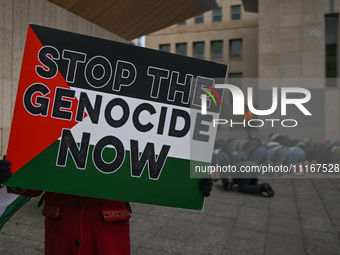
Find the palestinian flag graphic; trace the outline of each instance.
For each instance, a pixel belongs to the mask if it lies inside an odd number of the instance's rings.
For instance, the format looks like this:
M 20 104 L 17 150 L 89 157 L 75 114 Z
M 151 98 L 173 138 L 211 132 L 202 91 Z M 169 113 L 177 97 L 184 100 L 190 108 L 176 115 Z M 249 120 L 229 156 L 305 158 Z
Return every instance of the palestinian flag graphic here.
M 30 200 L 30 198 L 21 196 L 19 195 L 8 193 L 6 188 L 0 186 L 0 230 L 1 230 L 3 226 L 13 215 L 19 209 Z
M 210 163 L 213 144 L 216 132 L 212 126 L 212 118 L 218 118 L 221 104 L 208 104 L 209 110 L 208 115 L 201 115 L 200 96 L 214 86 L 219 78 L 224 82 L 228 66 L 101 39 L 30 24 L 28 30 L 7 154 L 7 159 L 11 162 L 12 176 L 5 184 L 9 186 L 69 194 L 202 210 L 204 201 L 203 196 L 199 189 L 199 178 L 190 178 L 190 170 L 192 163 L 206 165 Z M 220 94 L 218 98 L 222 97 L 222 91 L 217 89 L 213 92 Z

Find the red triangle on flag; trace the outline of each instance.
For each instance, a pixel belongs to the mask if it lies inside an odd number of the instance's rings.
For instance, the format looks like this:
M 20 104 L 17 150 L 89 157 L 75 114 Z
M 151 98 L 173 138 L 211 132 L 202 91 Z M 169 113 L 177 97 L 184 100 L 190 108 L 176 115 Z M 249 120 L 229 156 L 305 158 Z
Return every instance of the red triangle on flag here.
M 8 147 L 6 159 L 11 162 L 11 171 L 14 173 L 21 168 L 49 146 L 60 137 L 63 128 L 71 128 L 77 124 L 73 117 L 72 121 L 51 117 L 56 87 L 66 88 L 70 88 L 64 78 L 59 71 L 55 77 L 51 79 L 45 79 L 37 75 L 35 68 L 37 66 L 43 66 L 38 59 L 38 52 L 43 46 L 31 27 L 29 25 L 26 41 L 18 88 Z M 36 83 L 40 83 L 46 85 L 51 92 L 43 97 L 49 98 L 48 116 L 32 115 L 25 109 L 23 102 L 23 97 L 26 90 L 29 86 Z M 72 109 L 67 109 L 74 117 L 77 107 L 78 101 L 76 98 L 72 99 L 66 99 L 72 102 Z M 33 104 L 36 97 L 32 97 Z M 44 96 L 37 93 L 40 96 Z

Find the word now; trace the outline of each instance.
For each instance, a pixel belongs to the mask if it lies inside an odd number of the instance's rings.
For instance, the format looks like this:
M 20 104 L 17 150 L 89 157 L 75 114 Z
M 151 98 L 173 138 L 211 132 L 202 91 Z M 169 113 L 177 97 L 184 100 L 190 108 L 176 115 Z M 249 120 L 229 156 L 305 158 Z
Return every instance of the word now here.
M 138 141 L 134 140 L 130 140 L 130 149 L 131 177 L 140 177 L 147 162 L 148 162 L 149 178 L 157 180 L 159 178 L 171 146 L 167 145 L 163 145 L 156 161 L 156 157 L 153 143 L 147 143 L 141 156 L 139 156 Z M 92 154 L 93 162 L 96 168 L 101 172 L 107 174 L 111 174 L 117 171 L 124 162 L 126 153 L 122 142 L 116 136 L 105 136 L 97 142 L 93 149 Z M 59 146 L 57 161 L 57 166 L 65 167 L 67 163 L 67 156 L 69 151 L 77 168 L 84 170 L 86 169 L 87 160 L 89 152 L 91 134 L 84 132 L 82 136 L 82 140 L 79 148 L 69 129 L 63 129 Z M 109 146 L 113 147 L 115 151 L 115 158 L 110 162 L 105 162 L 102 156 L 104 149 Z

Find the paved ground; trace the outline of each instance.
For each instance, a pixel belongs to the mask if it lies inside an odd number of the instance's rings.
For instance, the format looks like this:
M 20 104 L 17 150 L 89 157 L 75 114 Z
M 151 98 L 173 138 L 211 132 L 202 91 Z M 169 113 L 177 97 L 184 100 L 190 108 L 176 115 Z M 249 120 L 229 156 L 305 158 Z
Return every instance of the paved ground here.
M 215 182 L 212 194 L 206 201 L 204 212 L 193 211 L 138 204 L 132 204 L 133 214 L 131 221 L 131 240 L 132 254 L 150 255 L 191 254 L 256 255 L 260 254 L 273 255 L 287 254 L 292 255 L 315 254 L 319 255 L 340 254 L 340 179 L 292 179 L 277 178 L 262 180 L 271 183 L 276 193 L 274 197 L 270 199 L 258 196 L 241 194 L 235 190 L 229 192 L 221 190 L 221 182 Z M 41 216 L 41 208 L 37 208 L 38 199 L 34 198 L 18 211 L 5 225 L 0 233 L 0 254 L 13 255 L 42 255 L 44 243 L 43 216 Z
M 220 181 L 214 183 L 212 194 L 206 201 L 203 212 L 185 210 L 139 204 L 132 204 L 133 214 L 130 222 L 132 255 L 180 255 L 206 255 L 210 254 L 225 255 L 317 255 L 340 255 L 340 173 L 338 178 L 326 179 L 309 179 L 310 175 L 293 179 L 289 178 L 281 178 L 263 179 L 259 182 L 269 182 L 275 190 L 275 196 L 269 199 L 264 197 L 239 193 L 235 190 L 226 192 L 222 190 Z M 41 214 L 41 208 L 36 207 L 40 198 L 34 198 L 16 213 L 5 225 L 0 232 L 0 255 L 44 255 L 44 218 Z M 216 138 L 226 138 L 239 137 L 242 141 L 246 139 L 246 132 L 241 129 L 231 131 L 219 132 Z

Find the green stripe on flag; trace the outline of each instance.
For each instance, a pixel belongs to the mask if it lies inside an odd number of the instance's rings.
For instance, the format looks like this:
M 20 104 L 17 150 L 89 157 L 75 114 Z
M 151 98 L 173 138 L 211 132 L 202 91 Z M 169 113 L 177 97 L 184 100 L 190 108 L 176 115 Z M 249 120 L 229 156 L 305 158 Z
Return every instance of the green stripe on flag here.
M 0 230 L 1 230 L 4 224 L 12 217 L 14 213 L 18 210 L 25 204 L 30 200 L 30 198 L 21 196 L 18 196 L 11 204 L 10 203 L 4 212 L 0 217 Z
M 199 188 L 200 178 L 190 178 L 190 160 L 168 157 L 158 180 L 149 179 L 148 165 L 145 166 L 143 172 L 140 177 L 132 177 L 130 167 L 130 151 L 125 151 L 125 159 L 120 169 L 111 174 L 104 174 L 97 170 L 92 161 L 92 154 L 94 146 L 90 146 L 88 154 L 86 170 L 78 169 L 77 168 L 72 157 L 69 153 L 66 167 L 57 167 L 55 158 L 58 153 L 60 140 L 57 140 L 32 160 L 14 174 L 5 184 L 8 186 L 19 187 L 29 189 L 92 197 L 150 204 L 184 208 L 188 209 L 199 210 L 203 207 L 204 197 Z M 115 150 L 112 148 L 106 148 L 103 152 L 103 158 L 108 161 L 112 160 Z M 206 173 L 201 173 L 203 178 Z

